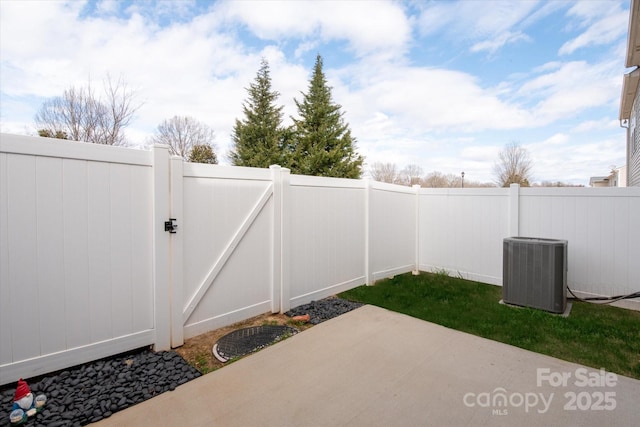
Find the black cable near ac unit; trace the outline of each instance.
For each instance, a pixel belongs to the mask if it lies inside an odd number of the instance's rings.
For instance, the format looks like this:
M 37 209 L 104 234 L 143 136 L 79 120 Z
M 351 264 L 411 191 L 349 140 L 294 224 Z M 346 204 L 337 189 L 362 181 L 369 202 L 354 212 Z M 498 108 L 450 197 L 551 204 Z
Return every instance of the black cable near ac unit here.
M 623 295 L 608 297 L 600 296 L 602 297 L 591 297 L 581 298 L 575 295 L 573 291 L 567 286 L 567 289 L 574 299 L 581 301 L 589 302 L 593 302 L 600 301 L 599 304 L 609 304 L 618 301 L 626 299 L 636 298 L 640 298 L 640 291 L 632 293 L 627 295 Z

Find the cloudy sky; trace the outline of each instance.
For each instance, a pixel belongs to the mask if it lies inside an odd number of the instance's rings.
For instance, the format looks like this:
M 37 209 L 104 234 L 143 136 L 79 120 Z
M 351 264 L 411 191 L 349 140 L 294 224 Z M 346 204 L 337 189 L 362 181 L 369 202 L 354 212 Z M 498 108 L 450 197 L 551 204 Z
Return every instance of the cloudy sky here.
M 294 102 L 306 89 L 317 52 L 323 56 L 326 76 L 367 164 L 379 161 L 420 165 L 425 172 L 461 173 L 473 181 L 493 181 L 491 169 L 499 151 L 509 142 L 518 142 L 529 150 L 534 163 L 534 179 L 587 184 L 590 176 L 607 174 L 611 167 L 625 164 L 625 133 L 618 120 L 628 25 L 629 0 L 583 1 L 363 1 L 113 1 L 1 0 L 0 5 L 0 131 L 35 135 L 33 116 L 47 98 L 58 96 L 67 88 L 101 81 L 108 75 L 124 78 L 143 104 L 126 133 L 132 145 L 144 145 L 161 121 L 176 115 L 190 115 L 214 128 L 218 151 L 224 162 L 235 118 L 240 118 L 247 87 L 254 79 L 262 57 L 269 61 L 274 89 L 280 92 L 288 125 L 297 114 Z

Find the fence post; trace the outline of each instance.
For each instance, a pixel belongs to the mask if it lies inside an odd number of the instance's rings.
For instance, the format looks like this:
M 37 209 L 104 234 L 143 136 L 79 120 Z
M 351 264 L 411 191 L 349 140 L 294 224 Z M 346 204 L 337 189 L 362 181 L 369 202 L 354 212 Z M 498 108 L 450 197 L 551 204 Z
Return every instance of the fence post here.
M 290 284 L 290 265 L 291 261 L 290 250 L 291 209 L 290 200 L 290 169 L 283 168 L 281 171 L 281 183 L 282 187 L 281 196 L 281 261 L 281 283 L 280 296 L 281 294 L 280 308 L 282 313 L 289 311 L 291 307 Z
M 174 348 L 184 345 L 183 298 L 183 238 L 184 234 L 181 230 L 184 218 L 183 211 L 183 170 L 184 160 L 178 156 L 171 159 L 170 180 L 170 217 L 175 218 L 178 228 L 176 234 L 170 234 L 170 303 L 171 335 L 171 347 Z
M 281 167 L 278 165 L 270 165 L 273 190 L 273 234 L 272 261 L 271 307 L 272 314 L 280 312 L 282 276 L 282 209 L 281 200 L 282 190 Z
M 419 266 L 419 253 L 420 231 L 420 190 L 421 186 L 417 184 L 412 186 L 415 192 L 415 247 L 414 251 L 415 257 L 415 264 L 414 269 L 412 272 L 413 275 L 420 275 Z
M 153 197 L 153 234 L 154 238 L 153 255 L 154 272 L 153 276 L 154 286 L 154 312 L 155 350 L 170 350 L 171 322 L 170 303 L 169 272 L 170 234 L 164 231 L 164 222 L 169 219 L 170 211 L 169 202 L 170 196 L 169 192 L 170 186 L 169 163 L 169 146 L 158 143 L 153 149 L 153 174 L 154 178 Z
M 509 188 L 509 236 L 515 237 L 519 236 L 519 209 L 520 185 L 516 183 L 512 183 Z
M 374 284 L 370 256 L 371 258 L 371 226 L 370 222 L 371 212 L 371 178 L 364 178 L 365 186 L 365 195 L 364 199 L 365 207 L 365 216 L 364 220 L 365 234 L 365 284 L 369 286 Z

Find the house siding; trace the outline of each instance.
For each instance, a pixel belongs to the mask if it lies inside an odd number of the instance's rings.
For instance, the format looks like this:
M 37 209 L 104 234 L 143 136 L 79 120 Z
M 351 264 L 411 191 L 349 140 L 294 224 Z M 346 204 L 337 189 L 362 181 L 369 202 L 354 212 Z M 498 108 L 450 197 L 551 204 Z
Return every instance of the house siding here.
M 628 161 L 627 178 L 627 186 L 640 186 L 640 97 L 639 95 L 640 91 L 637 91 L 635 97 L 634 102 L 630 117 L 629 127 L 627 131 L 627 157 Z

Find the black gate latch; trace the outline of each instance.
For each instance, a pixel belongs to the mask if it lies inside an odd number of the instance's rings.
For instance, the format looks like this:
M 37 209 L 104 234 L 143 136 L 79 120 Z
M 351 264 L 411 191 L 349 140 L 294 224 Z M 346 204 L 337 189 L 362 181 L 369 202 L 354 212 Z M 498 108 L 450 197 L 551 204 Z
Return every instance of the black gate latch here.
M 172 234 L 175 234 L 178 226 L 173 222 L 178 221 L 174 218 L 170 218 L 169 221 L 165 221 L 164 226 L 165 233 L 166 232 L 168 232 Z

